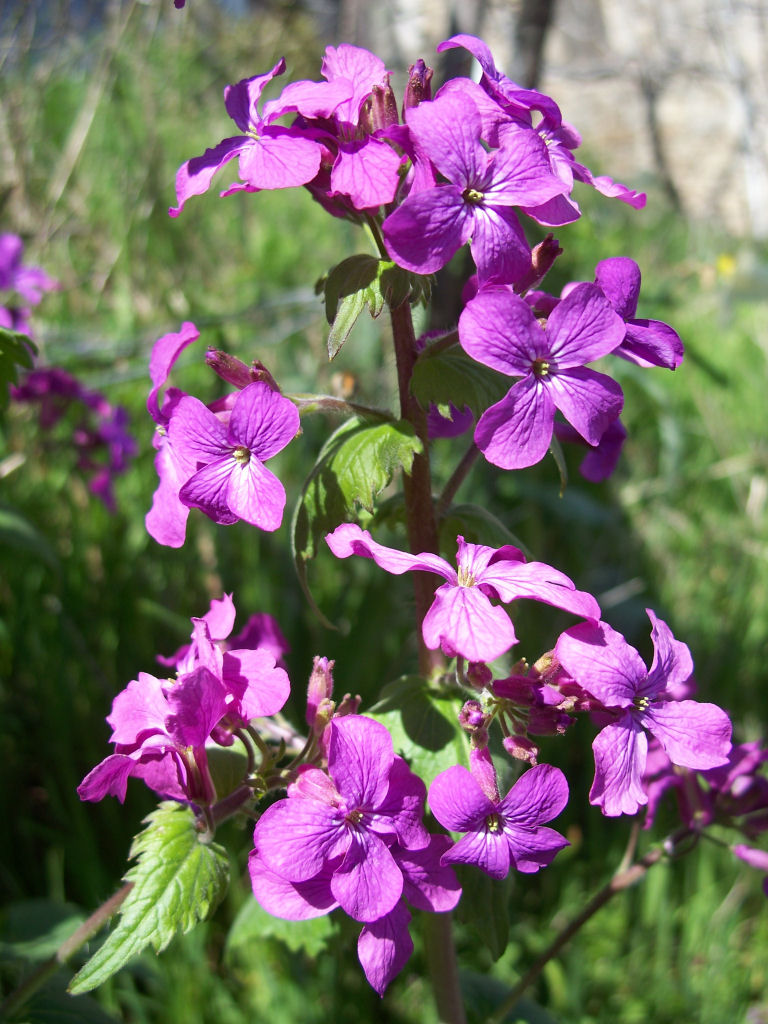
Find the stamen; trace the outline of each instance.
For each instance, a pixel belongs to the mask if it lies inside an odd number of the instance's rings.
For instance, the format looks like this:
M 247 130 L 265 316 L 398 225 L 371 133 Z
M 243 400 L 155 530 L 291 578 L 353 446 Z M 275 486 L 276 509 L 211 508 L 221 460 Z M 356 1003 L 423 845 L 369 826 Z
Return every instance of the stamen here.
M 233 455 L 237 463 L 241 465 L 246 465 L 249 463 L 251 456 L 250 450 L 245 446 L 240 445 L 234 449 Z
M 500 815 L 493 813 L 486 818 L 486 825 L 489 832 L 493 834 L 496 834 L 501 831 L 502 825 Z
M 466 188 L 463 193 L 463 197 L 465 201 L 472 205 L 478 205 L 484 201 L 484 194 L 473 188 Z

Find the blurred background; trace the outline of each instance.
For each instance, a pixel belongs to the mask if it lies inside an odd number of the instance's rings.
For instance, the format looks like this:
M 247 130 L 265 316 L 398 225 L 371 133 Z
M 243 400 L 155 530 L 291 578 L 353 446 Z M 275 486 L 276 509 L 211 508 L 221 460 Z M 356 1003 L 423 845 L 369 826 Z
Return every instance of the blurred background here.
M 677 373 L 612 365 L 624 389 L 628 441 L 615 476 L 599 486 L 580 480 L 578 452 L 567 452 L 570 482 L 562 498 L 555 462 L 505 476 L 479 464 L 458 497 L 489 508 L 541 560 L 555 565 L 598 596 L 606 618 L 648 657 L 648 606 L 693 650 L 700 699 L 716 701 L 732 712 L 739 740 L 764 738 L 768 605 L 768 416 L 765 400 L 768 347 L 768 147 L 766 68 L 768 10 L 761 2 L 584 0 L 530 3 L 307 0 L 306 4 L 193 0 L 177 11 L 170 0 L 5 2 L 0 11 L 0 231 L 23 237 L 26 260 L 61 282 L 31 312 L 40 365 L 60 367 L 128 413 L 138 454 L 114 483 L 114 512 L 90 490 L 71 437 L 80 425 L 77 408 L 43 430 L 36 404 L 12 402 L 0 426 L 0 818 L 0 978 L 8 989 L 119 885 L 131 839 L 154 800 L 135 783 L 125 804 L 81 805 L 74 788 L 108 751 L 105 718 L 116 692 L 186 640 L 190 620 L 224 591 L 234 592 L 239 627 L 255 610 L 274 613 L 289 641 L 297 720 L 313 654 L 335 657 L 338 692 L 359 692 L 370 705 L 382 684 L 411 669 L 409 583 L 322 554 L 309 570 L 313 595 L 340 632 L 327 631 L 308 608 L 290 566 L 288 522 L 273 536 L 242 525 L 219 529 L 193 512 L 184 549 L 164 549 L 147 536 L 142 522 L 156 484 L 147 401 L 149 351 L 157 337 L 192 319 L 203 334 L 174 371 L 174 384 L 209 401 L 224 388 L 203 365 L 204 345 L 265 362 L 285 390 L 346 393 L 379 406 L 395 386 L 385 324 L 363 319 L 333 364 L 327 363 L 325 318 L 313 284 L 335 263 L 368 245 L 348 223 L 330 219 L 304 192 L 193 198 L 177 221 L 167 217 L 177 167 L 233 131 L 221 99 L 224 85 L 266 71 L 285 55 L 289 78 L 318 78 L 324 45 L 348 40 L 371 48 L 386 60 L 399 93 L 407 66 L 422 55 L 441 77 L 471 71 L 457 49 L 448 64 L 431 60 L 436 42 L 458 31 L 483 35 L 510 77 L 551 94 L 585 139 L 578 156 L 593 169 L 649 193 L 644 212 L 578 189 L 583 219 L 557 232 L 565 251 L 546 283 L 553 293 L 569 280 L 591 280 L 598 259 L 628 254 L 644 272 L 638 315 L 670 322 L 686 343 L 686 359 Z M 581 1022 L 768 1021 L 765 900 L 758 877 L 711 843 L 655 872 L 596 917 L 547 969 L 519 1020 Z M 249 942 L 226 943 L 229 924 L 248 900 L 245 827 L 231 822 L 220 833 L 233 856 L 233 889 L 212 921 L 174 943 L 162 957 L 143 956 L 92 997 L 62 998 L 66 971 L 18 1019 L 161 1022 L 432 1020 L 418 937 L 416 953 L 383 1002 L 369 991 L 356 962 L 354 928 L 338 924 L 329 947 L 263 920 Z M 573 846 L 543 875 L 515 882 L 509 894 L 510 942 L 497 963 L 467 925 L 457 931 L 474 1021 L 484 1019 L 483 990 L 508 986 L 620 861 L 631 823 L 605 820 L 586 800 L 592 775 L 591 730 L 584 721 L 564 741 L 545 740 L 541 757 L 565 768 L 574 794 L 562 825 Z M 273 463 L 293 500 L 333 422 L 307 418 L 303 436 Z M 515 613 L 522 653 L 534 659 L 568 621 L 523 608 Z M 456 459 L 449 441 L 436 444 L 436 474 L 446 480 Z

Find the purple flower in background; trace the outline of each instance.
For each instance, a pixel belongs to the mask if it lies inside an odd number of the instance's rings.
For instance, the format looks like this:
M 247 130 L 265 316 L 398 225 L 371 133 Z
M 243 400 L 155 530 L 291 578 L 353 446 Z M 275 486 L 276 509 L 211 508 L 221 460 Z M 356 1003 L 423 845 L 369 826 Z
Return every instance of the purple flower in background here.
M 330 874 L 330 891 L 347 914 L 361 922 L 376 921 L 394 908 L 403 893 L 403 874 L 390 849 L 395 843 L 408 849 L 424 849 L 430 841 L 421 821 L 425 787 L 400 758 L 395 757 L 391 737 L 383 725 L 362 716 L 350 715 L 331 720 L 325 733 L 328 755 L 328 775 L 316 768 L 307 768 L 289 788 L 288 798 L 269 806 L 256 825 L 253 841 L 267 869 L 291 883 L 307 883 L 325 872 Z
M 513 281 L 530 270 L 530 248 L 512 207 L 539 204 L 566 190 L 562 182 L 551 173 L 544 144 L 533 131 L 511 128 L 501 147 L 489 153 L 482 144 L 483 118 L 470 98 L 458 90 L 408 110 L 405 118 L 419 158 L 429 160 L 447 181 L 411 194 L 383 223 L 384 242 L 396 263 L 419 274 L 430 274 L 443 267 L 458 249 L 468 241 L 481 281 L 492 279 Z
M 618 417 L 607 427 L 596 446 L 589 446 L 582 436 L 569 424 L 556 421 L 554 425 L 554 435 L 561 442 L 576 444 L 589 449 L 579 466 L 579 471 L 584 478 L 593 483 L 599 483 L 611 476 L 615 469 L 628 433 Z
M 29 318 L 30 314 L 29 306 L 38 305 L 44 292 L 59 289 L 59 282 L 50 277 L 41 267 L 26 266 L 22 263 L 24 244 L 20 236 L 10 233 L 2 233 L 0 237 L 0 327 L 25 334 L 30 334 Z M 15 303 L 15 297 L 20 297 L 26 305 L 20 306 Z
M 349 82 L 334 83 L 298 82 L 289 84 L 278 99 L 266 102 L 260 115 L 258 107 L 262 91 L 271 80 L 285 71 L 285 62 L 282 58 L 268 73 L 247 79 L 226 87 L 224 93 L 226 110 L 242 134 L 222 140 L 217 146 L 183 164 L 176 176 L 177 207 L 169 209 L 170 216 L 178 216 L 187 200 L 208 190 L 215 174 L 233 158 L 238 157 L 241 184 L 232 186 L 225 194 L 244 189 L 251 191 L 299 186 L 309 182 L 319 171 L 322 154 L 322 145 L 297 127 L 285 127 L 276 123 L 283 115 L 299 112 L 308 117 L 327 117 L 350 94 Z
M 556 830 L 542 826 L 563 811 L 568 799 L 568 785 L 562 772 L 555 767 L 540 764 L 524 773 L 503 799 L 487 790 L 469 770 L 458 765 L 439 774 L 430 787 L 428 798 L 430 809 L 440 823 L 449 830 L 467 834 L 442 856 L 442 863 L 472 863 L 492 877 L 499 879 L 506 877 L 511 867 L 524 873 L 533 873 L 550 863 L 558 851 L 569 844 Z
M 286 498 L 282 483 L 262 464 L 280 451 L 295 437 L 299 429 L 299 414 L 294 404 L 262 382 L 253 382 L 235 396 L 228 422 L 224 424 L 202 402 L 191 396 L 182 397 L 173 412 L 169 428 L 170 443 L 184 465 L 195 467 L 179 490 L 179 501 L 191 508 L 199 508 L 217 523 L 233 523 L 241 519 L 267 531 L 274 531 L 280 526 Z
M 600 807 L 605 815 L 633 814 L 649 800 L 643 784 L 648 748 L 647 731 L 659 741 L 673 764 L 696 769 L 710 769 L 726 763 L 731 747 L 731 724 L 726 713 L 714 704 L 675 699 L 675 690 L 686 683 L 692 674 L 693 664 L 688 647 L 674 638 L 668 626 L 647 609 L 652 624 L 653 662 L 649 671 L 637 651 L 618 633 L 605 623 L 586 623 L 571 628 L 561 635 L 555 649 L 555 657 L 569 675 L 585 690 L 599 700 L 614 718 L 598 735 L 593 744 L 596 769 L 589 802 Z
M 659 321 L 635 318 L 641 283 L 640 269 L 634 260 L 624 257 L 614 257 L 599 262 L 596 267 L 595 281 L 626 325 L 625 337 L 614 353 L 643 367 L 659 366 L 674 370 L 682 361 L 684 350 L 680 337 L 668 324 Z
M 623 341 L 625 326 L 596 285 L 581 284 L 556 306 L 543 328 L 527 303 L 508 286 L 495 285 L 481 289 L 462 312 L 459 323 L 460 344 L 472 358 L 505 374 L 521 378 L 501 401 L 490 407 L 478 421 L 474 439 L 488 461 L 508 470 L 532 466 L 544 457 L 552 438 L 555 409 L 559 409 L 589 445 L 597 446 L 607 428 L 620 414 L 624 400 L 620 386 L 612 379 L 583 365 L 612 351 Z
M 485 546 L 466 543 L 462 537 L 458 537 L 457 569 L 438 555 L 430 553 L 413 555 L 375 543 L 367 531 L 354 524 L 343 524 L 325 538 L 336 557 L 344 558 L 353 555 L 371 558 L 383 569 L 397 575 L 413 570 L 433 572 L 447 580 L 436 592 L 434 601 L 421 624 L 424 641 L 429 649 L 441 648 L 448 656 L 461 655 L 470 661 L 490 661 L 500 656 L 517 642 L 514 627 L 503 609 L 491 604 L 491 598 L 507 603 L 518 598 L 528 598 L 546 603 L 580 616 L 597 620 L 600 614 L 598 604 L 590 594 L 576 590 L 570 578 L 541 562 L 526 563 L 523 553 L 511 546 L 495 549 Z

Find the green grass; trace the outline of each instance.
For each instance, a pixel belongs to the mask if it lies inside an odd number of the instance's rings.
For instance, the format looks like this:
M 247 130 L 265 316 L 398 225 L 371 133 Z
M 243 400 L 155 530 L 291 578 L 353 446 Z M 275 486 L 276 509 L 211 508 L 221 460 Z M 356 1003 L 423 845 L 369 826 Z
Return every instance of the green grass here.
M 117 484 L 118 514 L 112 517 L 87 494 L 62 431 L 41 438 L 29 411 L 16 406 L 3 424 L 3 457 L 20 452 L 26 461 L 2 479 L 0 531 L 0 754 L 5 774 L 0 806 L 0 875 L 6 908 L 34 897 L 90 910 L 115 890 L 132 836 L 154 801 L 136 785 L 125 804 L 81 805 L 74 787 L 107 750 L 104 717 L 117 690 L 179 645 L 210 597 L 232 589 L 242 617 L 258 609 L 276 614 L 291 644 L 290 674 L 299 695 L 315 653 L 337 658 L 337 687 L 374 700 L 380 685 L 409 669 L 413 650 L 401 640 L 410 618 L 409 581 L 385 579 L 361 559 L 341 566 L 328 556 L 311 569 L 312 582 L 325 613 L 355 630 L 331 634 L 309 612 L 288 564 L 286 526 L 269 537 L 242 525 L 218 530 L 194 513 L 184 550 L 161 549 L 142 526 L 155 484 L 146 402 L 148 350 L 156 337 L 191 318 L 204 330 L 202 341 L 184 356 L 174 380 L 183 388 L 212 396 L 218 386 L 198 363 L 207 343 L 265 362 L 288 390 L 330 390 L 339 368 L 364 379 L 361 398 L 385 405 L 394 391 L 392 359 L 379 349 L 380 324 L 361 323 L 334 365 L 325 362 L 325 319 L 311 286 L 329 266 L 367 244 L 300 193 L 194 198 L 176 222 L 167 217 L 177 166 L 231 132 L 220 91 L 227 82 L 266 70 L 285 51 L 293 77 L 315 77 L 320 47 L 304 21 L 261 17 L 232 24 L 201 3 L 179 18 L 169 4 L 123 4 L 130 17 L 112 52 L 103 38 L 66 40 L 33 60 L 18 52 L 1 85 L 19 181 L 3 198 L 3 228 L 26 234 L 29 258 L 62 280 L 63 290 L 46 298 L 34 321 L 46 361 L 64 366 L 130 409 L 141 450 L 133 471 Z M 562 498 L 553 462 L 513 476 L 479 463 L 458 497 L 490 507 L 534 552 L 601 596 L 607 618 L 647 655 L 649 605 L 692 647 L 701 697 L 728 706 L 743 737 L 758 737 L 766 730 L 762 694 L 768 625 L 766 499 L 768 456 L 764 387 L 768 346 L 763 250 L 655 212 L 638 213 L 581 192 L 586 217 L 559 233 L 566 252 L 548 287 L 590 277 L 599 258 L 632 254 L 644 273 L 639 315 L 670 321 L 685 339 L 688 357 L 676 374 L 612 364 L 625 390 L 629 443 L 616 477 L 599 488 L 579 482 L 576 453 L 567 453 L 572 479 Z M 757 876 L 708 843 L 677 864 L 656 866 L 644 884 L 617 897 L 548 968 L 532 995 L 563 1024 L 746 1020 L 747 1009 L 766 1011 L 766 914 Z M 222 833 L 237 865 L 232 893 L 213 921 L 119 975 L 76 1015 L 106 1011 L 114 1020 L 215 1022 L 363 1020 L 432 1021 L 418 935 L 416 955 L 382 1003 L 368 988 L 355 961 L 356 928 L 344 924 L 327 952 L 312 959 L 270 938 L 226 954 L 226 930 L 248 895 L 244 837 L 233 823 Z M 566 828 L 575 848 L 545 872 L 514 885 L 510 947 L 495 965 L 467 927 L 457 931 L 463 964 L 507 987 L 618 864 L 628 827 L 588 807 L 592 732 L 585 721 L 567 744 L 548 740 L 543 752 L 566 768 L 573 792 Z M 303 438 L 275 463 L 292 498 L 329 425 L 307 420 Z M 526 608 L 515 614 L 523 653 L 536 657 L 566 620 Z M 90 97 L 94 112 L 62 188 L 66 147 Z M 7 988 L 24 968 L 6 955 L 0 973 Z M 454 459 L 442 442 L 435 463 L 446 477 Z M 0 936 L 9 939 L 7 911 Z

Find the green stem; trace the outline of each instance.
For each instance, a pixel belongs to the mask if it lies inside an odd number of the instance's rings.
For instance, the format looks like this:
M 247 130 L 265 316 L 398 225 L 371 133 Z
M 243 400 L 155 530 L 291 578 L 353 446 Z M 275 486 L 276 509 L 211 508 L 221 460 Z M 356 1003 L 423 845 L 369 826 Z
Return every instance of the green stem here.
M 466 1016 L 459 983 L 458 966 L 452 931 L 452 915 L 448 913 L 422 914 L 423 922 L 423 931 L 428 971 L 432 985 L 440 1024 L 466 1024 Z
M 82 947 L 119 909 L 133 887 L 133 883 L 127 882 L 106 901 L 62 943 L 54 954 L 38 966 L 6 999 L 0 1007 L 0 1019 L 5 1020 L 22 1007 L 46 981 Z
M 621 866 L 608 883 L 593 896 L 582 910 L 556 937 L 513 988 L 505 999 L 488 1019 L 487 1024 L 501 1024 L 526 990 L 539 976 L 546 965 L 597 912 L 619 893 L 643 879 L 652 866 L 669 856 L 667 848 L 676 849 L 679 843 L 691 831 L 686 828 L 678 831 L 666 841 L 653 848 L 637 862 L 624 868 L 626 856 L 622 858 Z M 634 832 L 630 837 L 629 848 L 635 843 Z
M 480 454 L 479 450 L 473 441 L 446 484 L 437 502 L 435 512 L 438 521 L 445 515 L 456 493 Z

